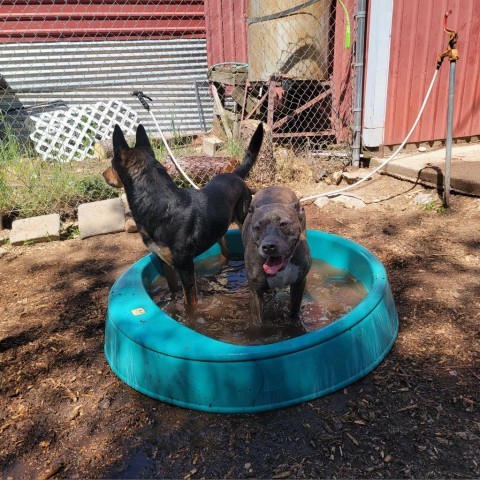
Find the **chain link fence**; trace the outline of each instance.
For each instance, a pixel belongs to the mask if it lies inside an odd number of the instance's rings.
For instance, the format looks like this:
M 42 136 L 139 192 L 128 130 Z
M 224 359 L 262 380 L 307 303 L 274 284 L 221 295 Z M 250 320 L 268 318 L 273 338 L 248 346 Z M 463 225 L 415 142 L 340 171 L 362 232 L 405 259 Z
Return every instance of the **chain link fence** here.
M 199 183 L 232 162 L 217 160 L 213 168 L 201 148 L 203 138 L 215 134 L 226 142 L 215 154 L 220 157 L 239 156 L 242 125 L 261 121 L 268 125 L 273 145 L 310 158 L 349 158 L 351 139 L 353 78 L 352 69 L 354 0 L 125 0 L 3 0 L 0 6 L 0 138 L 5 142 L 11 134 L 34 144 L 37 154 L 44 160 L 62 161 L 81 160 L 98 155 L 96 144 L 108 145 L 114 123 L 120 123 L 130 135 L 136 123 L 143 123 L 153 138 L 158 135 L 157 124 L 172 140 L 184 168 L 192 172 Z M 150 112 L 144 109 L 133 92 L 142 92 L 150 98 Z

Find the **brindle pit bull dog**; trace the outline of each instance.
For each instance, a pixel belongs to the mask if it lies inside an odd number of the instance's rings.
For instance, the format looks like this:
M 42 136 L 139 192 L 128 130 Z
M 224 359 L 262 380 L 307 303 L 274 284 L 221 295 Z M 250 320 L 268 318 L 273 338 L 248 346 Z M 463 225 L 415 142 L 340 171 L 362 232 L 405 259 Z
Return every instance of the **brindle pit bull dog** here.
M 261 190 L 256 193 L 253 199 L 242 229 L 242 237 L 245 250 L 245 262 L 251 295 L 253 320 L 256 326 L 262 325 L 263 319 L 263 296 L 268 289 L 290 287 L 291 306 L 290 310 L 293 321 L 298 322 L 301 303 L 305 288 L 306 276 L 310 269 L 312 261 L 309 248 L 305 237 L 306 225 L 305 212 L 294 192 L 288 188 L 279 186 L 273 186 Z

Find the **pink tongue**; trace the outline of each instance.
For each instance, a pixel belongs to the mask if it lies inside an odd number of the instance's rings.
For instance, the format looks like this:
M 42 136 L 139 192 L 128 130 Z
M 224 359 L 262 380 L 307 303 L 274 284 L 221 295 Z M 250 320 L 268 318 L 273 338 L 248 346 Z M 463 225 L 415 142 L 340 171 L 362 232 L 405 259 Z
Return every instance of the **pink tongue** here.
M 269 257 L 267 261 L 263 264 L 263 268 L 266 274 L 270 275 L 274 275 L 278 273 L 283 266 L 283 257 Z

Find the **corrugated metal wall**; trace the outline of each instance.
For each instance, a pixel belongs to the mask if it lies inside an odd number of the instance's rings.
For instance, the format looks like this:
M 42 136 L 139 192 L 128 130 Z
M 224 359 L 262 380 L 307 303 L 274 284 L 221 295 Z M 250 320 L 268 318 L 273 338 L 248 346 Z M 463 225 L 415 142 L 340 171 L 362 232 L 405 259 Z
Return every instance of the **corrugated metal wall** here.
M 247 63 L 247 31 L 246 22 L 247 0 L 205 0 L 205 17 L 208 58 L 208 65 L 211 66 L 223 62 L 232 62 Z
M 88 1 L 44 0 L 1 0 L 0 5 L 0 42 L 39 42 L 65 40 L 77 41 L 108 39 L 112 40 L 178 37 L 189 38 L 205 36 L 205 25 L 203 0 L 92 0 Z
M 5 110 L 14 106 L 28 106 L 35 103 L 62 100 L 70 104 L 93 103 L 103 100 L 116 99 L 122 100 L 136 110 L 142 123 L 151 129 L 155 128 L 151 117 L 131 94 L 135 90 L 141 90 L 153 99 L 153 108 L 161 127 L 167 130 L 202 131 L 212 123 L 213 117 L 212 104 L 207 82 L 206 41 L 201 39 L 179 40 L 173 39 L 119 42 L 69 42 L 22 44 L 0 44 L 0 71 L 8 87 L 3 97 L 0 89 L 0 109 Z
M 452 10 L 452 14 L 448 17 L 448 27 L 458 31 L 459 39 L 457 46 L 460 58 L 457 64 L 454 116 L 454 137 L 468 137 L 480 134 L 480 57 L 478 49 L 480 45 L 480 0 L 395 0 L 394 4 L 386 120 L 384 143 L 388 145 L 400 144 L 413 123 L 418 112 L 435 69 L 437 55 L 447 47 L 447 36 L 443 30 L 444 13 L 448 10 Z M 445 139 L 448 90 L 449 62 L 445 60 L 440 72 L 438 80 L 420 123 L 410 140 L 411 143 Z

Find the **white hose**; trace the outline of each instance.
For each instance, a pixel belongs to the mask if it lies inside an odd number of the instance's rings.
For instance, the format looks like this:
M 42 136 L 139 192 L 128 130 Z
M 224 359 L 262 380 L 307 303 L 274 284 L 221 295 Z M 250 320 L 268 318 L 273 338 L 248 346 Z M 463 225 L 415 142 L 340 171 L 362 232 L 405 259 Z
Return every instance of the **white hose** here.
M 416 119 L 413 125 L 404 140 L 394 153 L 385 161 L 377 167 L 365 177 L 353 184 L 340 189 L 311 196 L 299 199 L 302 202 L 312 200 L 321 197 L 326 197 L 335 196 L 342 192 L 353 189 L 368 179 L 394 159 L 407 142 L 417 125 L 422 115 L 438 74 L 439 69 L 436 69 L 429 87 Z
M 151 116 L 159 132 L 163 142 L 172 161 L 178 170 L 182 175 L 196 190 L 200 188 L 191 180 L 178 163 L 172 151 L 169 146 L 167 141 L 152 111 L 153 110 L 149 110 Z
M 317 198 L 335 196 L 341 193 L 355 188 L 367 180 L 394 159 L 405 145 L 416 127 L 422 115 L 432 90 L 438 74 L 439 69 L 436 69 L 425 97 L 418 114 L 410 130 L 405 138 L 394 153 L 386 160 L 366 176 L 355 183 L 340 189 L 311 196 L 302 198 L 299 200 L 303 202 L 309 201 Z M 182 175 L 196 190 L 200 188 L 191 180 L 178 163 L 152 111 L 150 109 L 150 114 L 161 136 L 163 142 L 172 161 L 178 170 Z

